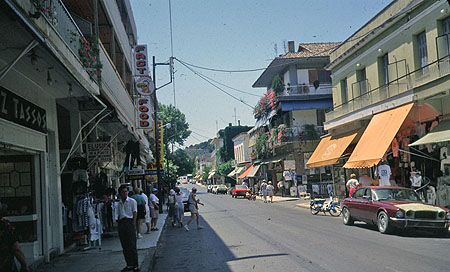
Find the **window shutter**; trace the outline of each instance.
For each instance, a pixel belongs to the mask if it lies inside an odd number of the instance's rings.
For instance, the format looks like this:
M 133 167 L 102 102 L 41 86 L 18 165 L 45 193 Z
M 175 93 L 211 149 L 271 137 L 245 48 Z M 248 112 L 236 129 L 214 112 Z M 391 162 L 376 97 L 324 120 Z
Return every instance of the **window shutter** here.
M 319 71 L 315 70 L 310 70 L 308 71 L 309 77 L 309 84 L 312 85 L 314 81 L 318 80 L 318 74 L 317 72 Z

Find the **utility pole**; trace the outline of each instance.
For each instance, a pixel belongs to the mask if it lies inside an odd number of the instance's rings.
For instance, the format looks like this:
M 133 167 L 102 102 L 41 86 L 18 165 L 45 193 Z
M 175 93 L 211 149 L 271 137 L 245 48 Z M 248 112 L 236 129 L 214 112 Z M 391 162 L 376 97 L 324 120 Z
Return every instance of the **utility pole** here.
M 172 57 L 169 62 L 170 63 L 156 63 L 155 58 L 155 56 L 153 56 L 153 80 L 154 86 L 153 97 L 154 113 L 153 117 L 154 117 L 155 142 L 156 158 L 156 163 L 158 194 L 158 198 L 162 200 L 162 187 L 161 174 L 160 159 L 159 144 L 158 137 L 159 139 L 158 121 L 157 123 L 158 118 L 157 117 L 158 107 L 156 91 L 161 88 L 171 83 L 172 83 L 173 78 L 171 73 L 170 82 L 167 83 L 158 88 L 156 84 L 156 66 L 159 65 L 171 65 L 172 61 Z M 162 205 L 159 205 L 159 213 L 163 213 L 162 206 Z

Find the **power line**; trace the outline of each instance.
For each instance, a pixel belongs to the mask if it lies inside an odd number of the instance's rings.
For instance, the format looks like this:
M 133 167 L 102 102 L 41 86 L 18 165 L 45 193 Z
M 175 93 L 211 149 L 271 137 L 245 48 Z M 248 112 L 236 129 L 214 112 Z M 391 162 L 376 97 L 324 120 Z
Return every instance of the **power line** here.
M 350 39 L 350 38 L 341 43 L 339 43 L 335 46 L 315 53 L 307 58 L 316 57 L 323 53 L 328 51 L 332 51 L 347 43 L 357 40 L 361 40 L 373 33 L 377 30 L 393 20 L 406 13 L 410 11 L 420 4 L 419 3 L 397 14 L 392 16 L 388 19 L 379 25 L 369 30 L 365 33 L 359 36 L 354 37 Z M 295 63 L 299 60 L 294 60 L 291 62 L 286 63 L 270 67 L 250 69 L 232 70 L 221 69 L 215 68 L 206 67 L 193 64 L 177 59 L 180 63 L 200 69 L 211 71 L 219 72 L 234 73 L 242 73 L 259 71 L 276 68 L 276 67 L 280 67 L 291 64 Z
M 210 139 L 212 137 L 208 137 L 200 134 L 191 130 L 191 132 L 197 135 L 207 139 Z
M 213 83 L 200 73 L 181 62 L 177 59 L 176 60 L 181 64 L 196 75 L 198 76 L 216 88 L 221 91 L 238 101 L 253 109 L 253 106 L 250 105 L 241 99 L 240 99 L 229 93 Z

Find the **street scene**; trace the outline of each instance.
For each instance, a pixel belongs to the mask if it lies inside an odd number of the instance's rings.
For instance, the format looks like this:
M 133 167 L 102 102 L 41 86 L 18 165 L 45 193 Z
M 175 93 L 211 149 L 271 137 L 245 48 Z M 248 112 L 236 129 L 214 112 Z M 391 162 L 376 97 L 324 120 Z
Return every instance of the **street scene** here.
M 149 271 L 449 271 L 450 215 L 450 0 L 237 0 L 221 1 L 191 0 L 0 0 L 0 272 Z

